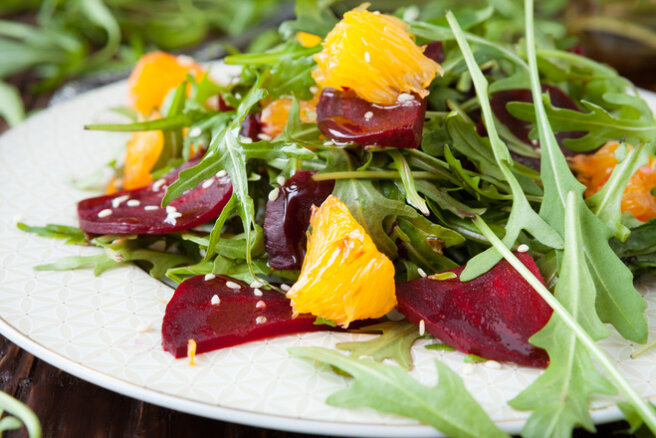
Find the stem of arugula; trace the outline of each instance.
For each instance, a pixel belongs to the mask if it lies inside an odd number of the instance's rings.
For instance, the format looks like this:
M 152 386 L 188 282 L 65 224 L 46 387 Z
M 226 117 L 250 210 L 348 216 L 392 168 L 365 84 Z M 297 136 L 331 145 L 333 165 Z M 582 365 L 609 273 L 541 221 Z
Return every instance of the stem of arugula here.
M 608 374 L 618 390 L 624 394 L 627 399 L 639 413 L 641 417 L 652 432 L 656 434 L 656 415 L 625 379 L 622 374 L 573 317 L 554 296 L 504 244 L 489 227 L 481 217 L 477 216 L 474 220 L 475 225 L 494 247 L 514 268 L 540 295 L 554 311 L 569 327 L 584 346 Z
M 334 180 L 343 179 L 402 179 L 398 171 L 344 171 L 342 172 L 327 172 L 313 175 L 312 179 L 316 181 Z M 439 179 L 441 178 L 432 173 L 427 171 L 413 171 L 412 174 L 413 178 L 418 179 Z

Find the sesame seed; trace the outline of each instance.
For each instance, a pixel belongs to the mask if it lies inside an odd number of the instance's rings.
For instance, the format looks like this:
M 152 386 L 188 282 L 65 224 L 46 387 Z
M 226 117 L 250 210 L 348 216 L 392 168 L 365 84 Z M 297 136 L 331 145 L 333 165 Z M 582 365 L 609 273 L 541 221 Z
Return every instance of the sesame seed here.
M 135 199 L 132 199 L 127 201 L 126 205 L 130 207 L 134 207 L 139 206 L 141 202 L 140 201 Z
M 426 278 L 427 276 L 426 272 L 421 268 L 420 269 L 418 266 L 417 271 L 421 278 Z
M 100 218 L 108 217 L 108 216 L 112 215 L 113 211 L 110 209 L 104 209 L 99 212 L 98 212 L 97 216 Z
M 259 288 L 263 286 L 263 283 L 257 280 L 254 280 L 254 281 L 250 283 L 250 287 L 253 288 Z
M 241 143 L 248 144 L 253 142 L 253 139 L 249 138 L 251 137 L 240 136 L 239 140 Z
M 209 281 L 215 279 L 216 277 L 216 275 L 212 273 L 208 273 L 210 274 L 205 274 L 204 279 L 205 281 Z
M 364 53 L 364 58 L 367 63 L 371 62 L 370 61 L 370 55 L 368 51 Z
M 262 177 L 261 176 L 261 175 L 256 173 L 252 173 L 249 178 L 250 181 L 260 181 Z
M 267 322 L 267 318 L 263 316 L 258 316 L 256 319 L 256 324 L 262 324 Z
M 166 212 L 170 214 L 172 213 L 176 213 L 177 212 L 177 208 L 174 206 L 168 205 L 170 206 L 166 206 Z
M 208 179 L 202 183 L 202 188 L 205 189 L 209 188 L 211 186 L 215 183 L 214 179 Z
M 136 329 L 139 333 L 143 333 L 149 331 L 151 328 L 152 327 L 150 323 L 140 323 L 136 328 Z
M 257 138 L 261 140 L 270 141 L 271 139 L 272 138 L 268 135 L 263 133 L 261 133 L 257 135 Z
M 464 365 L 461 371 L 463 375 L 470 375 L 474 373 L 474 367 L 472 364 L 468 363 Z
M 176 211 L 173 211 L 168 213 L 166 219 L 165 217 L 164 222 L 169 224 L 172 225 L 176 225 L 177 221 L 177 218 L 182 217 L 182 214 Z
M 241 93 L 237 93 L 239 92 L 235 93 L 235 97 L 239 100 L 243 99 L 242 98 L 242 97 Z
M 501 364 L 498 362 L 494 360 L 488 360 L 485 362 L 485 366 L 491 369 L 501 369 Z
M 154 182 L 152 187 L 153 191 L 159 191 L 166 182 L 166 180 L 162 178 L 163 179 L 158 179 L 158 180 Z
M 200 135 L 201 135 L 202 131 L 200 127 L 194 127 L 189 130 L 188 135 L 191 137 L 196 137 Z
M 524 253 L 529 251 L 529 246 L 525 244 L 522 244 L 518 246 L 517 251 L 521 253 Z
M 253 292 L 254 295 L 258 297 L 260 297 L 264 294 L 262 292 L 259 288 L 255 288 Z
M 215 306 L 220 304 L 221 301 L 220 300 L 219 296 L 215 294 L 216 295 L 213 295 L 210 301 L 211 304 Z
M 425 334 L 425 322 L 422 318 L 419 323 L 419 335 L 422 336 Z
M 280 191 L 278 187 L 276 187 L 268 194 L 268 198 L 270 201 L 274 201 L 279 197 Z
M 415 99 L 413 95 L 408 93 L 402 93 L 398 96 L 397 101 L 398 102 L 402 103 L 407 102 L 414 101 Z
M 144 207 L 144 210 L 149 211 L 158 210 L 160 207 L 153 205 L 148 205 Z
M 314 86 L 310 86 L 309 89 L 311 93 L 315 94 L 319 91 L 318 87 Z
M 286 284 L 281 284 L 280 287 L 284 292 L 285 290 L 285 292 L 290 290 L 291 288 L 292 287 Z
M 116 208 L 120 206 L 120 204 L 129 199 L 129 195 L 122 195 L 115 198 L 111 201 L 113 209 L 114 208 Z
M 232 281 L 228 281 L 224 284 L 229 288 L 234 290 L 238 290 L 242 288 L 241 287 L 239 284 Z
M 224 170 L 220 170 L 220 171 L 216 173 L 216 177 L 219 178 L 221 178 L 227 176 L 227 172 Z
M 266 303 L 264 301 L 260 300 L 256 303 L 256 309 L 262 309 L 266 308 Z
M 365 120 L 370 120 L 373 116 L 373 112 L 369 111 L 367 111 L 364 115 Z
M 276 178 L 276 182 L 280 185 L 284 185 L 286 181 L 286 179 L 281 175 L 280 175 Z
M 335 144 L 332 140 L 328 140 L 323 143 L 325 147 L 326 146 L 330 146 Z

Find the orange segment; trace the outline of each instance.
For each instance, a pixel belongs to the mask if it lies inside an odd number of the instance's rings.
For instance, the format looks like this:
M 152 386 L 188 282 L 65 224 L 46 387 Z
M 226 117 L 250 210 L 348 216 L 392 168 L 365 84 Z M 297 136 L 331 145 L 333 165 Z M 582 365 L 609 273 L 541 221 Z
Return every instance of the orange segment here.
M 306 48 L 313 47 L 321 43 L 322 40 L 320 36 L 313 34 L 305 32 L 297 32 L 296 37 L 297 41 Z
M 131 104 L 136 110 L 145 115 L 149 115 L 154 109 L 159 109 L 164 99 L 171 89 L 177 87 L 187 78 L 187 74 L 191 73 L 197 77 L 204 72 L 200 66 L 188 58 L 184 57 L 177 57 L 164 52 L 157 51 L 143 55 L 136 64 L 128 80 Z
M 124 168 L 124 172 L 123 183 L 126 190 L 136 189 L 148 185 L 153 181 L 150 172 L 157 161 L 161 153 L 164 146 L 164 136 L 161 130 L 156 131 L 149 131 L 135 132 L 127 143 L 127 147 Z
M 637 170 L 628 183 L 622 196 L 621 207 L 621 212 L 629 212 L 637 219 L 641 221 L 647 221 L 656 216 L 656 198 L 650 193 L 656 186 L 656 160 L 651 156 L 649 162 Z M 579 180 L 586 185 L 585 198 L 591 196 L 600 190 L 609 178 L 618 161 L 614 155 L 619 142 L 613 141 L 607 143 L 592 155 L 579 154 L 571 158 L 570 162 Z
M 382 317 L 396 306 L 396 301 L 393 264 L 385 255 L 378 251 L 371 238 L 352 216 L 346 206 L 337 197 L 329 196 L 319 208 L 313 207 L 310 223 L 311 232 L 308 236 L 307 251 L 298 280 L 286 294 L 292 301 L 292 306 L 295 313 L 310 313 L 316 316 L 329 319 L 346 328 L 353 320 Z
M 271 138 L 275 138 L 282 133 L 287 123 L 292 102 L 292 98 L 282 98 L 273 101 L 266 106 L 262 111 L 261 116 L 262 132 Z M 316 122 L 316 107 L 321 93 L 317 92 L 312 100 L 308 101 L 299 101 L 300 120 L 305 123 Z
M 393 105 L 401 93 L 414 93 L 423 98 L 428 94 L 427 88 L 437 73 L 442 71 L 440 65 L 423 55 L 424 48 L 417 46 L 412 37 L 406 30 L 408 26 L 396 17 L 367 11 L 368 2 L 351 11 L 346 13 L 343 18 L 324 39 L 322 52 L 313 55 L 318 67 L 311 73 L 318 85 L 340 89 L 352 89 L 360 97 L 370 102 L 385 105 Z

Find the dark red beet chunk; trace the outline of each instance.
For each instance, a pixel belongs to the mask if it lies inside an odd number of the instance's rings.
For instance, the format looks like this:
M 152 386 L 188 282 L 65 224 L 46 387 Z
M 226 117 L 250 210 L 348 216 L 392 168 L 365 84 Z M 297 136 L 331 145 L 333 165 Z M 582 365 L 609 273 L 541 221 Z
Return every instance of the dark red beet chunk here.
M 244 283 L 222 275 L 206 281 L 203 276 L 194 276 L 179 285 L 167 306 L 162 326 L 162 344 L 164 349 L 170 352 L 177 358 L 186 356 L 188 340 L 193 339 L 197 345 L 196 353 L 201 353 L 266 338 L 296 333 L 321 330 L 327 327 L 314 325 L 315 317 L 308 315 L 302 315 L 292 318 L 292 311 L 288 299 L 281 293 L 268 290 L 261 290 L 263 296 L 256 296 L 253 289 Z M 240 286 L 240 289 L 232 289 L 225 284 L 229 281 Z M 220 301 L 217 305 L 211 303 L 213 295 L 218 295 Z
M 259 141 L 258 135 L 262 132 L 262 125 L 260 119 L 260 113 L 254 114 L 248 113 L 244 119 L 241 126 L 240 135 L 246 137 L 250 138 L 254 141 Z
M 415 324 L 424 321 L 426 331 L 462 352 L 500 361 L 510 361 L 524 366 L 546 367 L 549 362 L 547 352 L 530 344 L 528 338 L 545 326 L 553 311 L 533 288 L 515 270 L 507 261 L 502 260 L 488 272 L 469 282 L 462 282 L 458 279 L 436 280 L 421 278 L 405 283 L 397 283 L 396 289 L 399 311 Z M 542 276 L 530 255 L 518 252 L 517 256 L 541 282 Z M 460 267 L 448 271 L 459 275 L 464 268 Z
M 339 91 L 332 88 L 325 88 L 322 93 L 316 109 L 318 127 L 326 137 L 341 142 L 355 143 L 361 145 L 375 145 L 385 147 L 408 148 L 416 148 L 420 145 L 426 109 L 426 100 L 413 96 L 413 99 L 386 106 L 374 104 L 358 97 L 352 90 L 346 91 Z
M 435 41 L 426 45 L 423 55 L 433 60 L 439 64 L 443 63 L 445 59 L 445 53 L 443 47 L 442 41 Z
M 275 269 L 300 269 L 306 250 L 306 234 L 309 224 L 312 204 L 318 206 L 331 194 L 334 187 L 334 181 L 323 181 L 317 182 L 312 179 L 313 171 L 299 170 L 281 186 L 279 195 L 275 200 L 267 202 L 264 224 L 265 247 L 269 258 L 269 265 Z
M 205 223 L 217 217 L 232 195 L 232 187 L 229 177 L 225 176 L 220 177 L 214 176 L 173 201 L 166 208 L 160 206 L 166 191 L 166 187 L 175 181 L 179 172 L 198 163 L 200 158 L 190 161 L 144 188 L 86 199 L 78 203 L 78 216 L 81 229 L 89 233 L 98 234 L 165 234 L 188 229 Z

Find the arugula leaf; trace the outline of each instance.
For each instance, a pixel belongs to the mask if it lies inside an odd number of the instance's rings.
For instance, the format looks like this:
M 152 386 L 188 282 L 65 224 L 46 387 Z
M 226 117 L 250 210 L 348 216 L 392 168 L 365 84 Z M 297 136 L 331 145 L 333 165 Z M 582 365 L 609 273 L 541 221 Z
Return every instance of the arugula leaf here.
M 453 347 L 447 344 L 441 343 L 432 343 L 434 344 L 429 344 L 424 347 L 429 350 L 446 351 L 455 351 L 457 350 Z
M 546 350 L 550 358 L 550 364 L 542 375 L 532 384 L 509 403 L 513 408 L 533 411 L 521 433 L 527 437 L 560 437 L 569 436 L 573 428 L 578 425 L 594 432 L 594 424 L 588 412 L 589 397 L 594 393 L 612 395 L 616 392 L 613 387 L 593 365 L 589 352 L 580 346 L 575 333 L 559 318 L 554 315 L 543 329 L 529 339 L 531 343 Z M 595 312 L 589 311 L 595 306 L 595 286 L 584 256 L 582 235 L 583 233 L 579 210 L 584 207 L 581 200 L 570 191 L 565 228 L 565 248 L 560 273 L 560 277 L 555 290 L 555 296 L 577 321 L 592 339 L 597 340 L 607 337 L 609 332 Z
M 605 226 L 588 208 L 580 208 L 581 219 L 585 224 L 583 231 L 585 257 L 597 291 L 596 309 L 603 321 L 611 323 L 625 338 L 641 343 L 646 341 L 647 337 L 646 321 L 643 315 L 646 304 L 633 285 L 633 277 L 630 271 L 614 254 L 608 242 L 617 226 L 612 230 Z M 562 235 L 566 201 L 567 194 L 572 191 L 581 197 L 585 187 L 575 179 L 571 172 L 556 140 L 544 107 L 538 71 L 533 30 L 532 0 L 526 0 L 526 29 L 527 51 L 535 113 L 542 151 L 541 176 L 544 187 L 544 196 L 539 215 Z M 610 214 L 604 213 L 604 217 L 612 216 L 612 211 Z
M 421 337 L 418 331 L 417 326 L 405 320 L 401 321 L 389 321 L 364 327 L 354 331 L 360 333 L 381 333 L 380 335 L 371 340 L 355 342 L 342 342 L 335 345 L 338 349 L 350 351 L 352 357 L 359 358 L 366 356 L 370 357 L 376 361 L 381 362 L 385 359 L 392 359 L 399 365 L 408 370 L 413 369 L 413 362 L 411 352 L 411 348 L 415 341 Z
M 0 117 L 4 118 L 9 126 L 13 127 L 22 121 L 25 117 L 24 107 L 18 90 L 14 87 L 1 80 L 0 81 Z
M 79 228 L 65 225 L 53 224 L 49 224 L 43 227 L 29 226 L 23 223 L 17 223 L 17 228 L 23 231 L 37 234 L 39 236 L 52 238 L 65 239 L 67 244 L 82 244 L 86 243 L 85 235 L 84 231 L 80 230 Z
M 178 180 L 168 188 L 161 204 L 166 205 L 179 196 L 186 190 L 194 188 L 202 181 L 222 170 L 227 172 L 231 180 L 235 199 L 247 241 L 251 241 L 251 234 L 255 222 L 254 218 L 255 210 L 253 201 L 248 192 L 248 178 L 246 170 L 246 163 L 249 158 L 245 152 L 244 145 L 239 139 L 239 133 L 242 121 L 253 106 L 268 94 L 261 86 L 263 79 L 259 77 L 241 102 L 231 123 L 213 138 L 207 153 L 198 165 L 180 172 Z M 250 250 L 247 249 L 245 258 L 249 267 L 252 267 Z
M 276 99 L 282 96 L 288 96 L 292 95 L 302 100 L 310 100 L 313 96 L 309 88 L 316 84 L 310 72 L 316 63 L 311 56 L 305 56 L 291 59 L 283 59 L 274 64 L 268 72 L 267 78 L 263 85 L 269 92 L 272 98 Z
M 578 321 L 544 285 L 540 280 L 536 278 L 503 243 L 492 231 L 480 217 L 475 219 L 475 224 L 490 242 L 517 271 L 539 294 L 555 311 L 548 325 L 557 318 L 565 324 L 579 343 L 596 359 L 598 363 L 605 371 L 614 384 L 626 397 L 632 405 L 640 414 L 652 431 L 656 431 L 656 415 L 625 379 L 612 360 L 611 361 L 580 324 L 592 321 L 595 327 L 599 327 L 597 316 L 587 308 L 583 309 L 577 308 L 576 310 L 582 313 L 582 322 Z M 580 198 L 573 192 L 569 192 L 567 201 L 569 213 L 567 237 L 578 238 L 572 230 L 569 224 L 578 224 L 577 215 L 581 214 L 580 210 L 584 208 Z M 530 392 L 526 403 L 542 403 L 550 400 L 544 400 L 540 394 L 534 397 Z M 584 269 L 585 265 L 581 263 L 580 252 L 575 260 L 578 269 Z M 574 296 L 573 301 L 579 305 L 579 290 L 569 292 Z M 569 239 L 568 245 L 578 250 L 578 244 Z M 579 365 L 570 363 L 560 365 L 566 368 Z M 576 278 L 575 272 L 571 281 L 578 284 L 580 280 Z M 585 376 L 565 376 L 566 380 Z M 549 338 L 544 342 L 554 342 L 555 338 Z M 571 354 L 573 353 L 561 351 L 555 354 Z M 555 400 L 557 404 L 568 400 Z M 593 295 L 590 291 L 586 291 L 587 295 Z M 601 330 L 607 330 L 602 324 Z M 586 407 L 585 415 L 589 415 Z M 548 416 L 549 412 L 543 411 Z M 593 366 L 592 370 L 596 371 Z
M 447 257 L 443 255 L 442 248 L 460 244 L 464 242 L 465 238 L 457 232 L 433 223 L 418 214 L 415 218 L 406 218 L 402 217 L 397 219 L 398 225 L 394 231 L 395 236 L 398 235 L 410 259 L 429 273 L 438 272 L 457 267 L 458 265 Z
M 581 131 L 588 132 L 585 136 L 575 139 L 566 139 L 563 144 L 572 151 L 583 152 L 592 150 L 611 139 L 621 139 L 625 138 L 627 142 L 635 144 L 646 142 L 651 143 L 656 142 L 656 119 L 644 120 L 629 118 L 623 118 L 613 115 L 602 107 L 594 103 L 584 100 L 580 103 L 588 112 L 581 112 L 568 109 L 554 107 L 547 96 L 545 100 L 546 114 L 553 129 L 558 132 Z M 532 103 L 510 102 L 507 106 L 508 111 L 514 116 L 520 119 L 535 122 L 536 118 Z M 537 126 L 541 126 L 538 121 Z
M 401 202 L 385 197 L 376 189 L 371 181 L 355 179 L 340 179 L 335 182 L 333 194 L 345 204 L 353 216 L 372 238 L 378 249 L 392 259 L 396 257 L 397 247 L 387 233 L 383 225 L 384 221 L 389 218 L 405 217 L 412 218 L 418 215 L 415 210 Z M 329 157 L 329 170 L 355 171 L 355 167 L 347 152 L 340 150 L 331 150 Z
M 326 403 L 333 406 L 348 408 L 370 407 L 379 411 L 416 419 L 435 428 L 446 435 L 456 437 L 508 437 L 490 419 L 480 406 L 468 392 L 459 376 L 439 361 L 435 361 L 438 383 L 433 387 L 424 386 L 414 379 L 403 368 L 382 364 L 370 359 L 354 359 L 329 349 L 318 347 L 293 347 L 288 350 L 291 356 L 319 361 L 333 366 L 353 376 L 354 380 L 351 386 L 332 394 L 326 399 Z
M 503 240 L 508 247 L 514 245 L 521 231 L 525 230 L 542 243 L 551 247 L 557 248 L 562 246 L 562 240 L 559 234 L 544 221 L 531 207 L 519 183 L 509 167 L 512 161 L 509 151 L 497 133 L 487 91 L 487 82 L 475 59 L 462 31 L 454 17 L 451 13 L 447 13 L 447 19 L 452 29 L 463 54 L 471 75 L 486 123 L 488 134 L 496 162 L 510 187 L 513 198 L 512 209 L 506 225 L 506 233 Z M 486 272 L 500 260 L 502 256 L 492 247 L 471 259 L 460 277 L 462 281 L 468 281 Z
M 38 271 L 64 271 L 87 268 L 93 268 L 94 275 L 97 276 L 108 270 L 121 265 L 125 263 L 125 262 L 113 259 L 105 253 L 92 256 L 72 256 L 60 258 L 53 263 L 35 266 L 34 269 Z
M 417 192 L 415 186 L 414 179 L 410 170 L 408 163 L 403 155 L 397 150 L 392 150 L 387 152 L 393 159 L 394 166 L 398 171 L 402 181 L 406 194 L 406 199 L 408 203 L 418 209 L 423 215 L 428 216 L 430 212 L 425 201 Z

